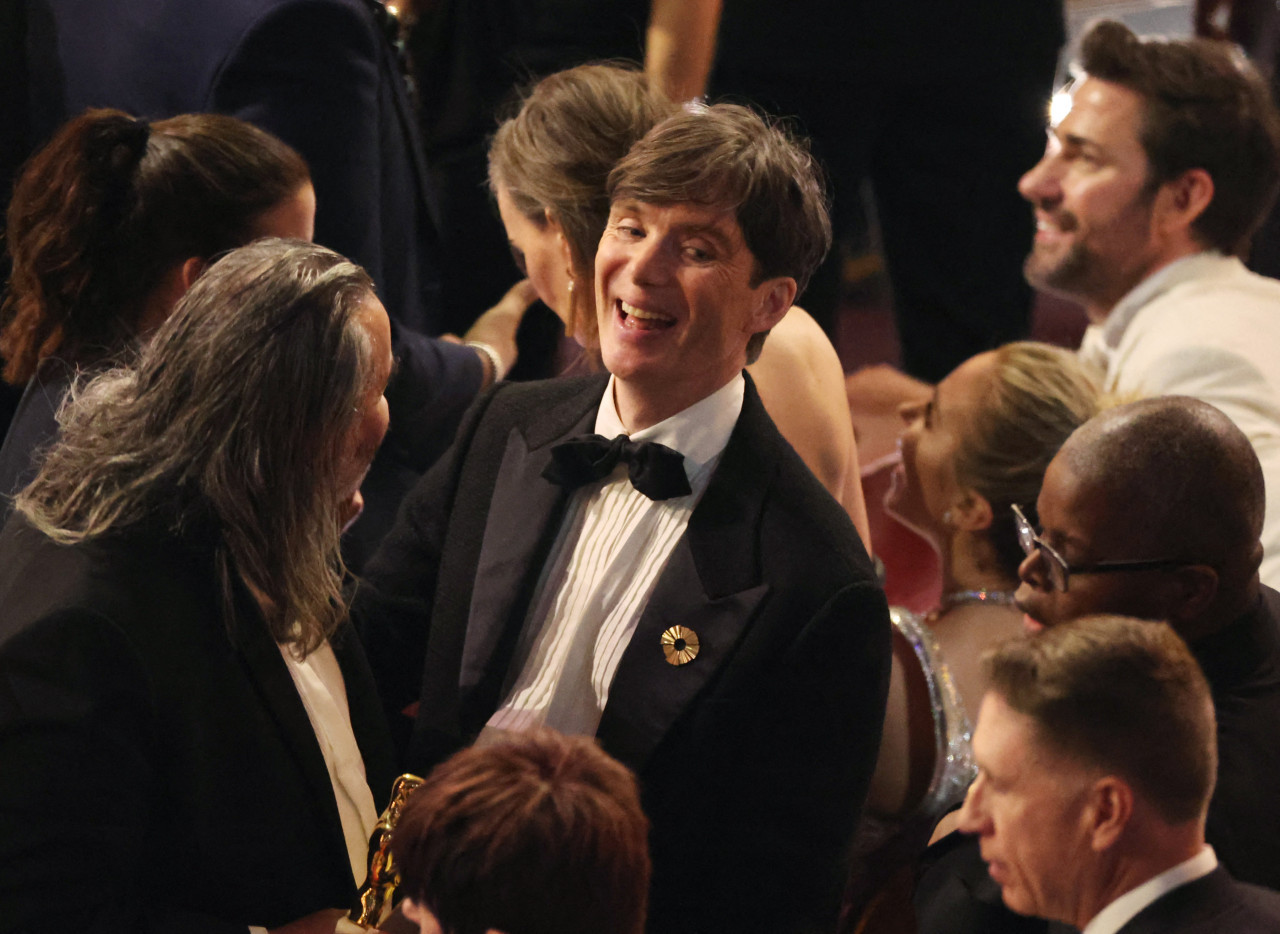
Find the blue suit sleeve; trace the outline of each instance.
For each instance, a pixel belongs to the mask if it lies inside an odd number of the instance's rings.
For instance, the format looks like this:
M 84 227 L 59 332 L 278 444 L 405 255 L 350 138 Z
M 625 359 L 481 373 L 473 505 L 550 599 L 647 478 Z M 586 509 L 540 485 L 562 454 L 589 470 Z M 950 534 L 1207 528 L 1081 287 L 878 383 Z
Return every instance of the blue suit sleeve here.
M 317 197 L 316 240 L 361 264 L 373 277 L 393 323 L 393 349 L 399 359 L 399 373 L 387 395 L 392 414 L 390 444 L 399 460 L 416 471 L 425 470 L 449 444 L 466 408 L 479 391 L 484 369 L 475 350 L 427 337 L 420 330 L 432 316 L 426 306 L 431 286 L 416 267 L 417 254 L 429 249 L 427 208 L 404 213 L 406 226 L 423 226 L 423 231 L 390 229 L 383 216 L 389 191 L 415 200 L 413 165 L 416 141 L 395 111 L 397 89 L 386 84 L 399 77 L 385 75 L 384 40 L 367 8 L 347 0 L 291 0 L 273 6 L 249 28 L 221 67 L 212 87 L 209 109 L 234 115 L 272 132 L 298 150 L 310 166 Z

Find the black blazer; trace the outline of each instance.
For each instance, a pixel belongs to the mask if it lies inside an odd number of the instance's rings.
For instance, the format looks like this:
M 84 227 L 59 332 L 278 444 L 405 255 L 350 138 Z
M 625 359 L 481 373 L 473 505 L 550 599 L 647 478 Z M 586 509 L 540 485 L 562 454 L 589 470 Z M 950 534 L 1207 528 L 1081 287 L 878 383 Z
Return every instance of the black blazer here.
M 743 411 L 715 473 L 669 560 L 620 662 L 596 736 L 604 749 L 638 772 L 651 825 L 654 878 L 649 927 L 653 931 L 808 930 L 834 926 L 844 853 L 876 758 L 887 683 L 889 632 L 885 600 L 864 550 L 847 517 L 777 432 L 749 382 Z M 372 563 L 353 607 L 390 709 L 421 701 L 408 756 L 414 768 L 426 768 L 473 739 L 502 700 L 502 686 L 532 594 L 569 497 L 541 475 L 553 443 L 591 428 L 606 380 L 591 378 L 501 387 L 483 398 L 467 417 L 455 447 L 410 494 L 398 522 Z M 677 623 L 697 631 L 702 651 L 694 662 L 677 668 L 664 661 L 659 635 Z
M 1213 873 L 1171 891 L 1134 916 L 1117 934 L 1256 934 L 1275 934 L 1280 931 L 1280 894 L 1270 890 L 1236 881 L 1220 866 Z
M 1254 607 L 1220 631 L 1190 645 L 1209 682 L 1215 706 L 1219 758 L 1217 780 L 1206 823 L 1206 837 L 1226 870 L 1239 880 L 1280 890 L 1280 799 L 1274 778 L 1280 774 L 1280 618 L 1280 593 L 1264 585 Z M 922 934 L 988 934 L 992 932 L 1057 931 L 1043 922 L 1013 914 L 1003 904 L 998 886 L 991 881 L 980 855 L 977 838 L 955 834 L 927 850 L 914 901 Z
M 245 592 L 237 594 L 240 623 L 231 635 L 221 612 L 210 535 L 193 532 L 182 538 L 141 529 L 75 546 L 58 546 L 14 515 L 0 535 L 0 881 L 0 932 L 58 929 L 83 931 L 244 934 L 246 925 L 275 926 L 324 908 L 349 907 L 356 891 L 332 786 L 310 722 L 277 646 Z M 344 675 L 352 721 L 375 798 L 383 806 L 393 777 L 390 743 L 363 654 L 349 630 L 332 641 Z

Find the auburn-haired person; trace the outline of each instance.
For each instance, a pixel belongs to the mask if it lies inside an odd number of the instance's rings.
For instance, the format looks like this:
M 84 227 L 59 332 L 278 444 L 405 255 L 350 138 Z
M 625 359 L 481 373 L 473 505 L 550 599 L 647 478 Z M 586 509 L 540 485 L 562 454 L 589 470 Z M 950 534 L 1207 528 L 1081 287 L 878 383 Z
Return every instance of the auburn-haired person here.
M 7 244 L 14 266 L 0 315 L 0 356 L 4 361 L 3 379 L 14 385 L 29 384 L 0 451 L 0 494 L 13 495 L 35 475 L 38 455 L 58 433 L 56 413 L 76 373 L 95 370 L 120 359 L 163 322 L 188 287 L 216 255 L 265 235 L 311 239 L 316 202 L 307 166 L 296 152 L 272 135 L 236 118 L 213 114 L 187 114 L 149 124 L 116 110 L 88 110 L 65 125 L 27 164 L 16 183 L 7 218 Z M 8 499 L 0 501 L 0 523 L 9 511 Z
M 436 767 L 409 799 L 394 830 L 391 845 L 405 896 L 404 915 L 418 921 L 422 931 L 452 934 L 640 934 L 644 928 L 649 883 L 648 822 L 641 808 L 632 772 L 602 751 L 593 739 L 542 731 L 513 735 L 496 744 L 466 748 Z
M 71 364 L 87 365 L 127 343 L 141 331 L 159 325 L 173 304 L 157 309 L 158 293 L 191 257 L 206 262 L 217 254 L 265 235 L 309 237 L 315 205 L 308 168 L 298 153 L 270 134 L 236 118 L 215 114 L 189 114 L 149 123 L 117 110 L 89 110 L 70 121 L 28 162 L 16 184 L 7 217 L 7 246 L 14 262 L 0 338 L 7 382 L 21 385 L 33 376 L 40 361 L 55 353 Z

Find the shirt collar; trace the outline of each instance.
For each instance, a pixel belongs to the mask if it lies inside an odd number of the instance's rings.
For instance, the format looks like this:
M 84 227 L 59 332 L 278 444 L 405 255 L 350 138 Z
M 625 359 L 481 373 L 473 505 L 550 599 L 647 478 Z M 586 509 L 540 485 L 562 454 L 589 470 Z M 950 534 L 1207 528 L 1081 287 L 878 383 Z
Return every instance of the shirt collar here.
M 1086 925 L 1081 934 L 1115 934 L 1140 912 L 1170 891 L 1208 875 L 1218 867 L 1218 861 L 1212 847 L 1206 844 L 1195 856 L 1170 868 L 1129 891 L 1109 904 Z
M 607 438 L 628 434 L 633 441 L 654 441 L 680 452 L 684 457 L 685 471 L 691 480 L 702 472 L 723 451 L 741 413 L 745 392 L 745 379 L 740 372 L 727 384 L 695 404 L 656 424 L 630 434 L 626 430 L 617 412 L 614 396 L 615 378 L 611 375 L 600 404 L 595 425 L 595 433 Z

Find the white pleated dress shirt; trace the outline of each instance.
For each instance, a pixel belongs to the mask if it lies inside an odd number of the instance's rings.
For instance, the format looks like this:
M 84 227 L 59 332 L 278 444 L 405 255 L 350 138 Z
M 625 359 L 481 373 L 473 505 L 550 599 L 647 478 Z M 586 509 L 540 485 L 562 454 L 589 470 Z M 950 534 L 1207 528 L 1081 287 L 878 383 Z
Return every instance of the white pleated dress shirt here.
M 623 463 L 608 477 L 578 489 L 570 498 L 566 513 L 537 585 L 512 664 L 505 700 L 483 730 L 479 742 L 491 742 L 503 733 L 546 727 L 570 734 L 595 734 L 619 663 L 664 566 L 706 488 L 740 414 L 746 381 L 740 374 L 726 386 L 674 416 L 629 436 L 634 441 L 654 441 L 681 452 L 692 493 L 662 501 L 652 501 L 632 487 Z M 616 411 L 612 378 L 601 400 L 594 431 L 608 439 L 627 433 Z

